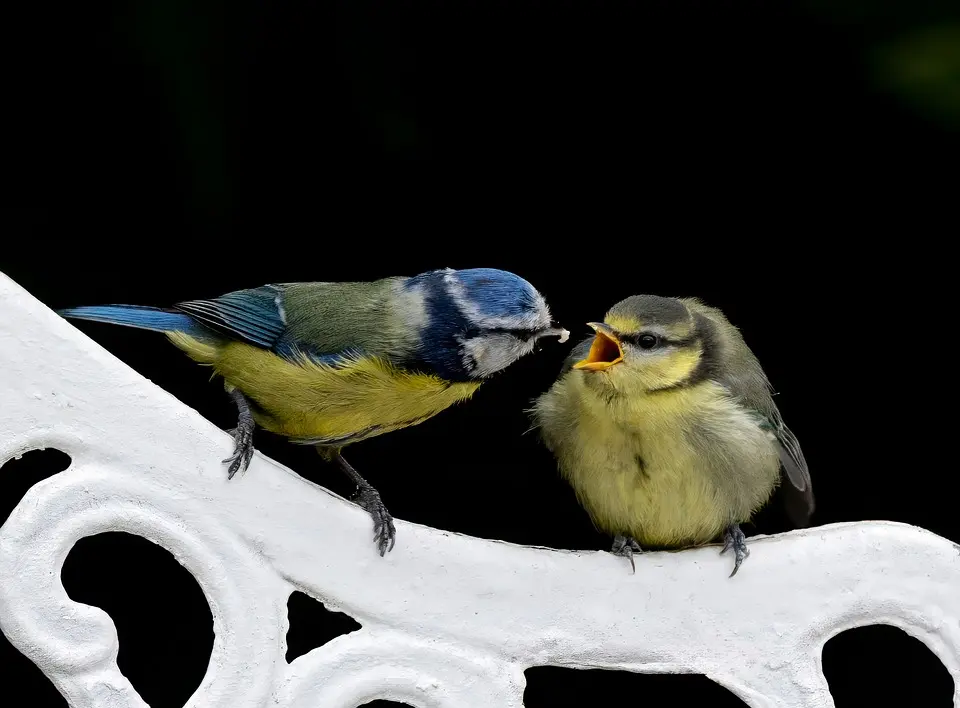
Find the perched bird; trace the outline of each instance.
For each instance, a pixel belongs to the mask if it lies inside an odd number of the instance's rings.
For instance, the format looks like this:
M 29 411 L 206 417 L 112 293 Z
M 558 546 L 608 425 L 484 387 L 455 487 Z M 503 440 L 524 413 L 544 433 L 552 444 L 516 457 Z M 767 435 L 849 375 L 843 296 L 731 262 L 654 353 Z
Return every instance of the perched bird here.
M 791 521 L 799 527 L 807 526 L 815 505 L 808 468 L 797 439 L 781 419 L 765 373 L 740 333 L 720 311 L 697 300 L 638 295 L 620 301 L 607 312 L 603 323 L 587 323 L 596 333 L 575 348 L 553 386 L 537 399 L 531 412 L 545 444 L 556 457 L 561 475 L 569 482 L 597 528 L 614 536 L 613 553 L 628 557 L 635 571 L 633 555 L 644 547 L 685 547 L 705 544 L 724 536 L 723 553 L 732 548 L 736 555 L 732 578 L 749 552 L 740 526 L 765 504 L 785 476 L 784 497 Z
M 253 433 L 256 425 L 298 443 L 316 446 L 326 459 L 334 461 L 357 487 L 357 503 L 374 518 L 375 540 L 381 557 L 395 545 L 395 526 L 377 491 L 340 454 L 343 447 L 374 436 L 421 423 L 455 403 L 470 398 L 484 380 L 536 349 L 541 338 L 555 336 L 564 342 L 570 334 L 553 322 L 546 300 L 531 284 L 511 272 L 483 268 L 434 270 L 411 277 L 391 277 L 371 282 L 319 282 L 274 284 L 232 292 L 216 298 L 182 302 L 168 309 L 131 305 L 84 306 L 60 310 L 62 316 L 165 332 L 170 341 L 195 361 L 213 367 L 239 410 L 238 426 L 231 431 L 237 446 L 229 459 L 228 478 L 248 466 L 254 452 Z

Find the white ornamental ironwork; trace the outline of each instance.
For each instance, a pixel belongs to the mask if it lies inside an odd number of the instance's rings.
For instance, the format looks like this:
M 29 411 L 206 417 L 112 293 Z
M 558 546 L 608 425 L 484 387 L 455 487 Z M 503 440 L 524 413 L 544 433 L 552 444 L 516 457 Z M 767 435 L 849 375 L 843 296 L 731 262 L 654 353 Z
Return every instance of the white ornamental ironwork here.
M 351 708 L 380 697 L 422 708 L 520 708 L 528 667 L 546 665 L 659 673 L 701 673 L 724 686 L 753 708 L 827 708 L 834 705 L 821 669 L 821 649 L 829 638 L 851 627 L 882 623 L 897 626 L 927 644 L 954 677 L 954 706 L 960 708 L 960 547 L 923 529 L 889 522 L 846 523 L 750 540 L 751 558 L 731 580 L 729 560 L 714 547 L 638 556 L 636 575 L 624 571 L 623 560 L 602 552 L 568 552 L 473 538 L 397 520 L 398 544 L 384 559 L 375 552 L 367 513 L 258 453 L 247 473 L 228 482 L 221 462 L 234 449 L 231 437 L 108 353 L 0 273 L 0 463 L 34 448 L 54 447 L 71 456 L 70 468 L 32 487 L 0 530 L 0 627 L 12 643 L 43 670 L 74 708 L 143 708 L 146 704 L 117 667 L 117 630 L 105 611 L 70 600 L 59 580 L 63 561 L 79 538 L 107 531 L 124 531 L 145 537 L 170 551 L 195 577 L 212 608 L 215 636 L 209 667 L 188 708 Z M 358 620 L 362 628 L 286 663 L 287 599 L 297 589 Z

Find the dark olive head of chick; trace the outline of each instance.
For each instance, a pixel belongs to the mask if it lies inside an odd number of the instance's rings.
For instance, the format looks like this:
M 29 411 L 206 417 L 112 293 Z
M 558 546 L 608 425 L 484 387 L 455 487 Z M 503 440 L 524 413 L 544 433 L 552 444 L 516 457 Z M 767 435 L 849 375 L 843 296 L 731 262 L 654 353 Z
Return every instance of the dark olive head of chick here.
M 596 332 L 586 356 L 572 365 L 574 369 L 600 376 L 602 381 L 623 390 L 627 388 L 651 391 L 673 388 L 698 382 L 704 378 L 707 371 L 709 349 L 713 344 L 714 331 L 708 319 L 687 307 L 695 301 L 650 295 L 636 295 L 622 300 L 610 309 L 602 322 L 587 323 Z

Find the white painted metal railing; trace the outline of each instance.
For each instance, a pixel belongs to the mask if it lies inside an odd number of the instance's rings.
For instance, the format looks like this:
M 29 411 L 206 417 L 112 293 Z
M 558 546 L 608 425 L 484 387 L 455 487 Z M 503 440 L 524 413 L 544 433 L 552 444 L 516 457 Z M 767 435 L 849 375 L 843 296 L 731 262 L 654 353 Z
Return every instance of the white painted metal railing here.
M 196 577 L 212 609 L 216 637 L 206 675 L 188 707 L 237 708 L 260 706 L 350 708 L 383 697 L 425 708 L 521 707 L 525 668 L 538 665 L 616 668 L 642 672 L 702 673 L 728 688 L 754 708 L 819 708 L 833 705 L 820 665 L 821 648 L 831 636 L 854 626 L 887 622 L 922 640 L 943 662 L 955 681 L 954 706 L 960 708 L 960 548 L 922 529 L 894 523 L 839 524 L 750 541 L 751 559 L 729 580 L 729 560 L 712 548 L 638 556 L 635 576 L 610 554 L 526 547 L 452 534 L 397 520 L 399 545 L 383 559 L 374 553 L 368 514 L 258 453 L 247 473 L 228 483 L 221 462 L 234 448 L 229 436 L 112 356 L 0 273 L 0 463 L 32 448 L 57 447 L 72 456 L 70 468 L 32 487 L 0 530 L 0 627 L 12 643 L 42 669 L 75 708 L 132 708 L 146 705 L 117 667 L 117 633 L 104 611 L 69 600 L 58 578 L 64 559 L 78 538 L 106 531 L 128 531 L 164 546 Z M 363 627 L 286 664 L 287 598 L 296 589 L 354 617 Z

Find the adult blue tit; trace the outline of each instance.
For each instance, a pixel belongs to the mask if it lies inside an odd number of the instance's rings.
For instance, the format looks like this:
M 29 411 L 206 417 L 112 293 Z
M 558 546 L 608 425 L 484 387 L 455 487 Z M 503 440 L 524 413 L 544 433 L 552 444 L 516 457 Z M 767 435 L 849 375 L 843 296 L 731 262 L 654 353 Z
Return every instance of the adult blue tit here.
M 805 527 L 815 507 L 809 471 L 798 441 L 782 420 L 765 373 L 740 333 L 719 310 L 699 301 L 638 294 L 615 304 L 601 322 L 588 323 L 596 334 L 580 343 L 568 358 L 555 384 L 535 402 L 532 413 L 544 442 L 557 459 L 560 473 L 573 487 L 580 502 L 599 529 L 614 536 L 612 552 L 628 557 L 635 571 L 633 555 L 644 547 L 682 547 L 706 544 L 723 536 L 723 553 L 732 548 L 736 559 L 731 578 L 749 553 L 740 524 L 751 519 L 785 478 L 784 497 L 792 522 Z
M 344 458 L 340 450 L 352 443 L 423 422 L 453 404 L 468 399 L 485 380 L 537 348 L 540 339 L 557 336 L 564 342 L 569 333 L 554 322 L 545 299 L 528 281 L 501 269 L 434 270 L 411 277 L 390 277 L 372 282 L 317 282 L 274 284 L 232 292 L 215 298 L 186 301 L 167 309 L 133 305 L 83 306 L 58 311 L 62 316 L 161 331 L 193 360 L 213 368 L 238 408 L 238 426 L 230 431 L 236 442 L 234 454 L 226 460 L 229 479 L 248 466 L 253 454 L 253 433 L 256 425 L 298 443 L 316 446 L 325 458 L 334 462 L 357 486 L 357 501 L 374 519 L 375 541 L 381 557 L 395 545 L 395 526 L 378 493 Z

